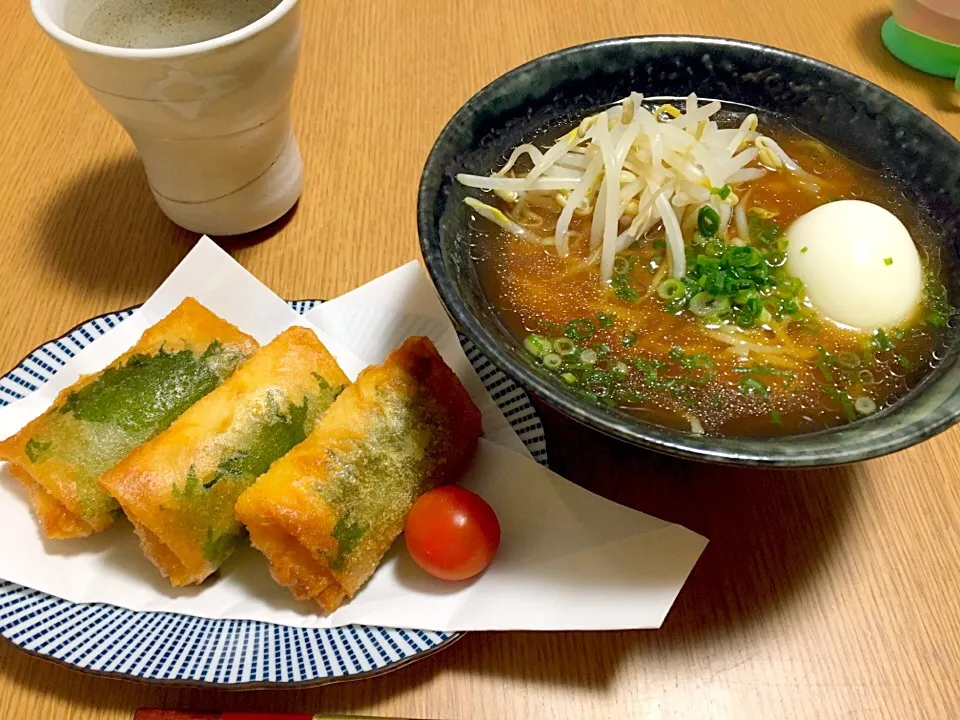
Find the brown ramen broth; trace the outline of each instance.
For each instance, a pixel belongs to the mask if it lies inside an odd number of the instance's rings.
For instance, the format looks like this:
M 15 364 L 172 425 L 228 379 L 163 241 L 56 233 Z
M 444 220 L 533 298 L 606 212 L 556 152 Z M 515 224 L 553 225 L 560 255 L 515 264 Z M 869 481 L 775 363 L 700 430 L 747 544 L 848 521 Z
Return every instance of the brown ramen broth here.
M 665 231 L 659 222 L 617 257 L 612 282 L 600 282 L 596 264 L 589 266 L 591 216 L 574 217 L 569 254 L 562 258 L 553 246 L 529 242 L 474 212 L 470 232 L 486 293 L 496 302 L 508 327 L 531 351 L 531 360 L 570 391 L 600 404 L 622 408 L 651 423 L 710 435 L 769 436 L 811 432 L 843 424 L 878 411 L 898 400 L 937 364 L 936 350 L 952 310 L 947 306 L 933 224 L 925 209 L 910 201 L 896 180 L 862 167 L 777 118 L 761 114 L 760 128 L 821 185 L 816 193 L 789 173 L 773 172 L 749 184 L 749 244 L 783 250 L 783 233 L 800 215 L 836 199 L 864 199 L 888 209 L 906 225 L 918 247 L 926 278 L 922 308 L 906 326 L 867 333 L 840 326 L 818 316 L 800 288 L 795 297 L 770 303 L 762 292 L 759 300 L 775 312 L 768 320 L 737 327 L 736 342 L 749 342 L 755 349 L 725 340 L 725 327 L 679 309 L 657 291 L 668 270 Z M 561 207 L 547 203 L 521 211 L 489 192 L 472 192 L 533 232 L 546 237 L 554 232 Z M 745 115 L 724 109 L 713 118 L 720 128 L 738 127 Z M 546 151 L 567 129 L 555 129 L 531 142 Z M 688 263 L 705 249 L 692 246 L 688 222 L 684 224 Z M 547 341 L 555 359 L 547 369 L 537 341 Z M 798 313 L 782 316 L 774 309 L 796 301 Z M 519 177 L 533 165 L 526 157 L 510 174 Z M 731 249 L 724 237 L 714 254 Z

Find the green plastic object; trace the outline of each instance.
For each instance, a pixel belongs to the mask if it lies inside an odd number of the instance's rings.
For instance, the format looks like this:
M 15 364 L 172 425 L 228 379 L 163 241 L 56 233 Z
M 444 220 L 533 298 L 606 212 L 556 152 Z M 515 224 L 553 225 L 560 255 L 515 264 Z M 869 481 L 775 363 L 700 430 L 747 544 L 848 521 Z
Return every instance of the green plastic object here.
M 940 41 L 907 29 L 898 23 L 893 16 L 886 20 L 882 28 L 882 40 L 891 53 L 903 62 L 920 71 L 941 77 L 954 78 L 956 87 L 960 91 L 960 46 Z

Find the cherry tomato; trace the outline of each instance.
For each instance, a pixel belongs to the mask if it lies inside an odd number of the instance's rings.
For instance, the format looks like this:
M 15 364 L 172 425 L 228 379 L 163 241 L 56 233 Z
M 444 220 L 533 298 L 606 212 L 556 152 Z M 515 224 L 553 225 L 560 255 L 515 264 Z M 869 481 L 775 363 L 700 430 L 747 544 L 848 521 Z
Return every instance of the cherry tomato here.
M 426 493 L 415 502 L 406 520 L 405 535 L 407 547 L 414 561 L 426 572 L 440 579 L 453 581 L 468 579 L 482 572 L 490 563 L 500 544 L 500 526 L 494 510 L 479 495 L 457 486 L 442 486 Z

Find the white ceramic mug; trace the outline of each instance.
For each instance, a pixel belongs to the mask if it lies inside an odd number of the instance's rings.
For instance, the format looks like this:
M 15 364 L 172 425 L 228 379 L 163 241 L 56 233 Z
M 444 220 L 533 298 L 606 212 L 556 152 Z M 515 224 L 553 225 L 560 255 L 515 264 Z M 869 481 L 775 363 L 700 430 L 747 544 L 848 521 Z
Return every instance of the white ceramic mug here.
M 32 0 L 32 9 L 40 25 L 61 47 L 73 69 L 97 101 L 121 123 L 136 145 L 158 204 L 170 219 L 188 230 L 214 235 L 234 235 L 256 230 L 278 219 L 294 206 L 302 189 L 302 161 L 290 119 L 290 102 L 300 45 L 301 21 L 299 0 L 282 0 L 265 16 L 244 28 L 211 40 L 177 47 L 150 49 L 126 49 L 93 44 L 65 30 L 68 0 Z

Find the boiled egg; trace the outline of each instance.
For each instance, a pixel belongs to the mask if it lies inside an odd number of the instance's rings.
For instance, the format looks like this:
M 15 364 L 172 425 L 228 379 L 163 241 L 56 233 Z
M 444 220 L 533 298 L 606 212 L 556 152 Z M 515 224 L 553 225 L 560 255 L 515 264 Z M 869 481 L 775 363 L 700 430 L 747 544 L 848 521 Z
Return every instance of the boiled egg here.
M 865 331 L 894 326 L 907 320 L 916 312 L 921 300 L 923 276 L 919 254 L 909 232 L 900 220 L 888 210 L 872 203 L 854 200 L 840 200 L 823 205 L 798 218 L 788 230 L 787 271 L 805 284 L 809 301 L 820 314 L 840 324 Z

